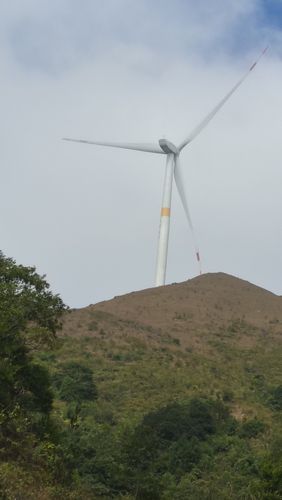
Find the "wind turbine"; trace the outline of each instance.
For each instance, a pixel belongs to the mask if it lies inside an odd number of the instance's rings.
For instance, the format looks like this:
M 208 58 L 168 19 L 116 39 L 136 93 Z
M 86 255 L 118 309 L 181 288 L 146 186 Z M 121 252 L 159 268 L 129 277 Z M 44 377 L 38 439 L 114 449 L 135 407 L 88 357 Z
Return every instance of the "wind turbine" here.
M 156 143 L 134 143 L 93 141 L 80 139 L 63 138 L 63 140 L 94 145 L 133 150 L 166 155 L 166 166 L 164 182 L 159 234 L 156 269 L 155 286 L 161 286 L 165 284 L 170 221 L 171 201 L 173 177 L 174 177 L 177 188 L 192 234 L 194 241 L 196 257 L 199 265 L 199 270 L 201 275 L 201 265 L 199 249 L 195 237 L 192 221 L 190 215 L 183 181 L 181 175 L 179 156 L 182 150 L 197 137 L 213 118 L 237 89 L 254 69 L 261 57 L 265 54 L 267 47 L 266 47 L 244 75 L 218 103 L 210 112 L 181 143 L 177 146 L 165 139 L 161 139 Z

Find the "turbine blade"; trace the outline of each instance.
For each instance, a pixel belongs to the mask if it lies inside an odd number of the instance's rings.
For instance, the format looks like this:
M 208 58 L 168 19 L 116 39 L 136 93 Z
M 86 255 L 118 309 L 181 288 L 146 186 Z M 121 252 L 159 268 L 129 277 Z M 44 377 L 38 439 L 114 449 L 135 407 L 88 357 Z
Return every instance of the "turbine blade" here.
M 195 252 L 199 268 L 199 274 L 202 274 L 201 263 L 199 248 L 196 237 L 195 232 L 190 213 L 189 209 L 185 190 L 182 176 L 181 172 L 181 168 L 179 158 L 179 156 L 175 156 L 175 163 L 174 176 L 176 185 L 188 222 L 192 235 Z
M 67 138 L 63 138 L 62 140 L 81 143 L 94 145 L 110 147 L 126 149 L 152 153 L 165 154 L 159 145 L 160 144 L 146 143 L 132 143 L 106 142 L 94 141 L 79 139 Z
M 261 58 L 265 53 L 269 49 L 266 47 L 262 52 L 256 61 L 253 63 L 245 74 L 225 96 L 211 111 L 196 127 L 190 134 L 180 145 L 178 148 L 180 151 L 195 138 L 197 137 L 200 132 L 204 129 L 226 102 L 233 94 L 244 81 L 252 71 L 255 67 Z

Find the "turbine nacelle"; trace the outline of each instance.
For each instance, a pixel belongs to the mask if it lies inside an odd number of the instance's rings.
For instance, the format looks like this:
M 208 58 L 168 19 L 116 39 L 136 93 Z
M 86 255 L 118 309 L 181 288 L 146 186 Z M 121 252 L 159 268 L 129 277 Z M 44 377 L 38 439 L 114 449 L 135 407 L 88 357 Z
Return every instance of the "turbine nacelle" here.
M 179 150 L 178 149 L 174 144 L 169 141 L 165 139 L 160 139 L 159 142 L 159 144 L 161 148 L 165 154 L 179 154 Z

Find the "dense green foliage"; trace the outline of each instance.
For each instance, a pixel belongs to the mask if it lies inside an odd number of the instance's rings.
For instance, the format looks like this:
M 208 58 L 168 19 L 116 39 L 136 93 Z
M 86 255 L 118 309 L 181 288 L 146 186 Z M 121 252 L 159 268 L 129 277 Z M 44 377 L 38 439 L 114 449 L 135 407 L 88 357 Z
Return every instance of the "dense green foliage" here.
M 53 381 L 54 385 L 58 391 L 58 395 L 61 400 L 69 402 L 80 402 L 84 400 L 94 400 L 97 396 L 97 391 L 93 381 L 93 375 L 91 370 L 87 367 L 80 363 L 71 361 L 60 366 L 60 370 L 54 374 Z
M 36 350 L 44 345 L 50 345 L 54 340 L 56 330 L 60 327 L 59 319 L 65 308 L 61 299 L 49 291 L 49 286 L 45 279 L 37 274 L 34 268 L 15 265 L 14 261 L 0 253 L 0 402 L 0 457 L 2 465 L 0 469 L 0 479 L 5 470 L 4 479 L 10 469 L 17 471 L 17 464 L 26 460 L 34 461 L 35 447 L 45 440 L 51 439 L 52 427 L 50 416 L 53 399 L 49 374 L 47 368 L 38 363 L 33 354 Z M 6 461 L 12 461 L 9 465 Z
M 90 316 L 89 337 L 55 339 L 64 306 L 60 298 L 52 294 L 44 278 L 37 275 L 34 268 L 25 268 L 0 254 L 0 338 L 1 346 L 0 369 L 0 497 L 7 500 L 22 499 L 68 499 L 185 500 L 189 499 L 224 500 L 282 500 L 281 345 L 272 345 L 263 335 L 247 348 L 241 349 L 231 341 L 240 327 L 253 338 L 255 331 L 242 320 L 233 321 L 226 330 L 219 328 L 209 338 L 210 351 L 182 350 L 180 343 L 159 335 L 158 342 L 150 344 L 136 337 L 123 336 L 122 330 L 119 338 L 115 339 L 98 324 L 103 315 L 95 313 L 95 324 Z

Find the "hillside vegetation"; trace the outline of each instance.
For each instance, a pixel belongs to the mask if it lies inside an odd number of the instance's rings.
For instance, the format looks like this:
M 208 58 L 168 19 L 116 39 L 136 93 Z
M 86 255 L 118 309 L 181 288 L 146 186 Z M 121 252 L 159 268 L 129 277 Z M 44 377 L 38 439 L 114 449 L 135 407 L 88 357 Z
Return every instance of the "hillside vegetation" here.
M 64 312 L 63 327 L 53 348 L 35 349 L 31 355 L 43 369 L 48 371 L 54 400 L 48 429 L 34 438 L 33 451 L 26 462 L 25 443 L 21 455 L 14 453 L 0 467 L 0 481 L 4 498 L 53 498 L 94 499 L 209 499 L 282 499 L 282 298 L 237 278 L 220 273 L 205 275 L 183 283 L 133 293 L 81 309 Z

